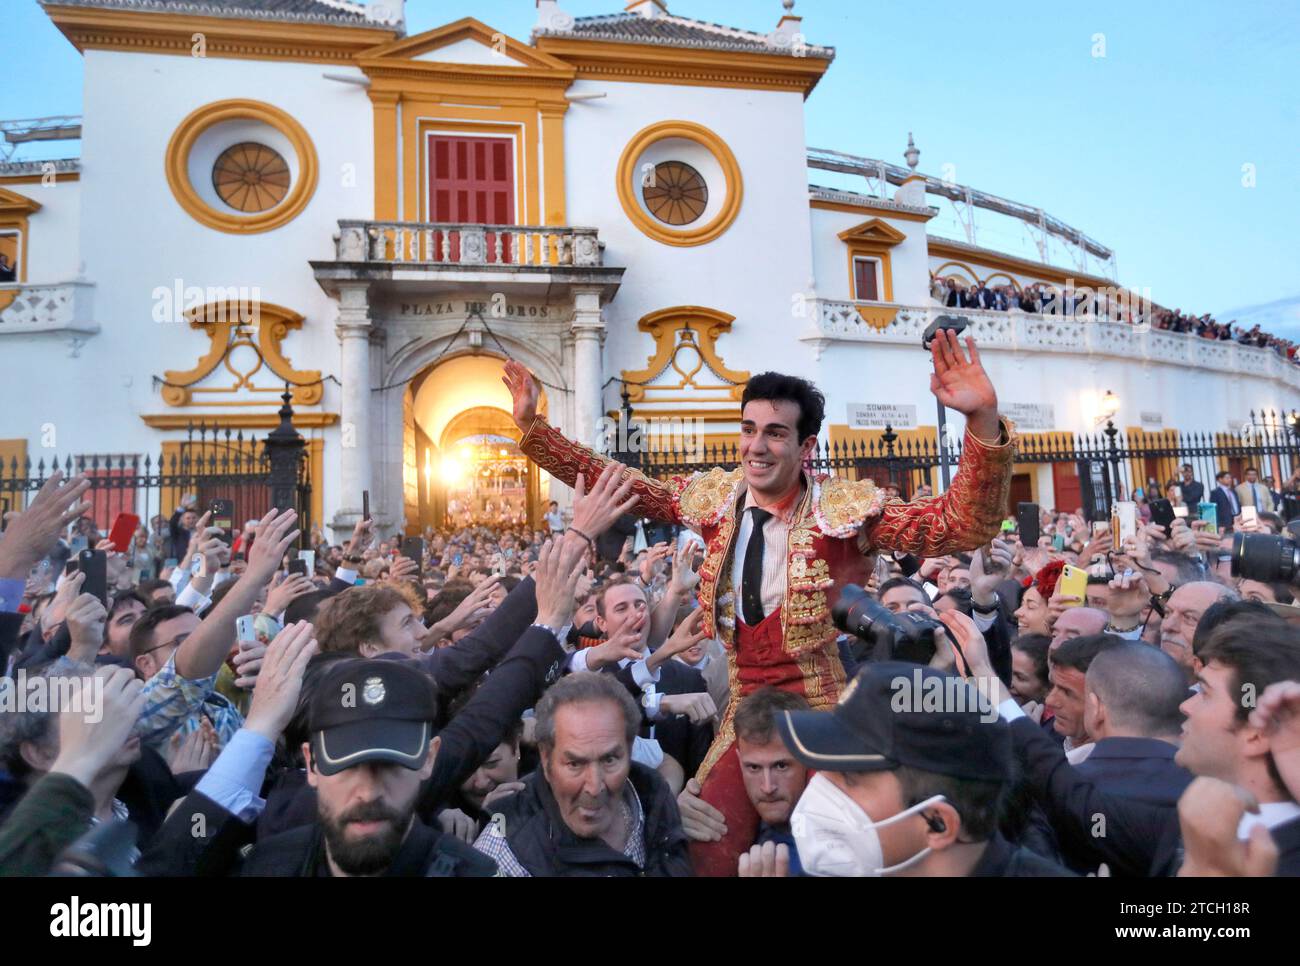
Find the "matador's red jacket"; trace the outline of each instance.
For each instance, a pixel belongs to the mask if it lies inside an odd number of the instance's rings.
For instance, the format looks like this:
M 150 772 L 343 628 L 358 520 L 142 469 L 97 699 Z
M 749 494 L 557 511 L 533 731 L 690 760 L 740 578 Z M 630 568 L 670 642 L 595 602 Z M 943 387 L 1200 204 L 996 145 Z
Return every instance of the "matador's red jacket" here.
M 783 648 L 790 661 L 798 664 L 803 678 L 802 692 L 815 709 L 834 705 L 844 684 L 844 672 L 835 644 L 838 635 L 830 611 L 845 583 L 866 584 L 871 556 L 878 550 L 899 550 L 930 557 L 978 548 L 998 534 L 1007 503 L 1014 452 L 1014 433 L 1005 420 L 998 445 L 990 445 L 966 433 L 959 469 L 947 492 L 938 497 L 910 502 L 890 500 L 869 480 L 854 481 L 820 474 L 809 476 L 789 531 L 786 593 L 781 609 Z M 651 518 L 685 525 L 701 533 L 707 545 L 698 592 L 706 627 L 726 646 L 734 708 L 742 689 L 735 657 L 735 597 L 731 585 L 731 561 L 739 511 L 746 489 L 742 470 L 715 469 L 658 482 L 636 472 L 637 512 Z M 548 473 L 572 487 L 579 473 L 593 482 L 609 460 L 565 438 L 539 415 L 522 440 L 519 448 Z

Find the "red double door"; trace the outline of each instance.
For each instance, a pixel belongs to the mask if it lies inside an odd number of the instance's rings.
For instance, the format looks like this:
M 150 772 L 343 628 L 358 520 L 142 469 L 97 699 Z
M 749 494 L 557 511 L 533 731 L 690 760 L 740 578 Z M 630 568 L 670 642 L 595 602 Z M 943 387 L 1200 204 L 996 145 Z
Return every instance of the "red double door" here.
M 429 220 L 439 223 L 507 225 L 515 225 L 514 144 L 513 139 L 497 137 L 466 137 L 430 134 L 428 138 Z M 495 261 L 495 233 L 488 233 L 487 261 Z M 453 233 L 453 260 L 459 260 L 459 233 Z M 502 261 L 511 261 L 507 239 L 503 239 Z

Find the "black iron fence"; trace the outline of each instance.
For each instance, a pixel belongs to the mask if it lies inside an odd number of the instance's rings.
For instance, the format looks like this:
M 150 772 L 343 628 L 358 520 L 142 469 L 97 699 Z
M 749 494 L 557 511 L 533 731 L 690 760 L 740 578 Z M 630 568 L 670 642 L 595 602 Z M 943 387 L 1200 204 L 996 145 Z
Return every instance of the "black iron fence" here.
M 1182 466 L 1191 465 L 1193 478 L 1203 484 L 1207 500 L 1217 473 L 1228 470 L 1240 483 L 1249 467 L 1257 468 L 1260 480 L 1273 477 L 1275 491 L 1294 491 L 1290 481 L 1300 468 L 1300 417 L 1272 412 L 1250 413 L 1250 420 L 1232 432 L 1121 431 L 1110 422 L 1095 433 L 1023 432 L 1018 449 L 1016 468 L 1021 487 L 1013 477 L 1011 503 L 1030 499 L 1029 475 L 1039 466 L 1052 465 L 1056 509 L 1072 511 L 1082 508 L 1089 519 L 1107 519 L 1113 499 L 1130 499 L 1137 488 L 1149 497 L 1166 495 L 1169 486 L 1182 479 Z M 945 460 L 954 471 L 962 453 L 960 439 L 941 447 L 937 439 L 902 438 L 889 427 L 877 437 L 867 440 L 820 442 L 808 460 L 812 471 L 855 479 L 873 479 L 878 485 L 895 487 L 908 500 L 924 485 L 938 491 L 938 468 Z M 735 468 L 741 460 L 737 443 L 686 448 L 617 453 L 615 457 L 658 479 L 716 467 Z
M 305 439 L 292 427 L 292 410 L 286 393 L 278 427 L 263 438 L 202 422 L 187 425 L 183 438 L 164 442 L 158 454 L 96 454 L 57 456 L 0 460 L 0 511 L 21 510 L 54 471 L 63 471 L 65 478 L 80 474 L 92 480 L 88 498 L 92 505 L 84 517 L 105 536 L 121 512 L 139 516 L 142 527 L 152 530 L 151 521 L 160 515 L 165 523 L 184 499 L 193 495 L 201 512 L 218 499 L 233 501 L 235 510 L 234 527 L 262 516 L 273 506 L 297 508 L 303 535 L 311 534 L 311 479 Z

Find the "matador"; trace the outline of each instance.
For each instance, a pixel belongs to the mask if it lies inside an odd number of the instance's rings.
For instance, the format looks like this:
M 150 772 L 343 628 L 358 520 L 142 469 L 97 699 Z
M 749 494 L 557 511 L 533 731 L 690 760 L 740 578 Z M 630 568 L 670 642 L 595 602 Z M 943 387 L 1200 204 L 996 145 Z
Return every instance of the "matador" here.
M 953 332 L 941 332 L 930 345 L 934 366 L 930 389 L 942 404 L 966 416 L 966 430 L 958 473 L 941 496 L 909 502 L 887 498 L 872 480 L 811 473 L 804 466 L 816 445 L 824 414 L 825 397 L 808 381 L 779 373 L 763 373 L 750 379 L 743 393 L 738 469 L 717 468 L 659 481 L 632 470 L 639 514 L 695 529 L 706 541 L 697 594 L 707 630 L 725 646 L 731 698 L 715 739 L 696 776 L 705 801 L 723 813 L 727 831 L 720 842 L 692 842 L 692 858 L 697 876 L 736 875 L 739 855 L 754 842 L 760 819 L 746 795 L 735 745 L 732 716 L 740 698 L 766 685 L 802 694 L 815 710 L 834 707 L 846 683 L 831 612 L 843 585 L 866 583 L 876 552 L 898 550 L 930 557 L 976 549 L 998 534 L 1007 504 L 1014 450 L 1013 428 L 997 414 L 997 397 L 972 339 L 967 338 L 968 358 Z M 609 460 L 567 439 L 537 413 L 538 388 L 527 368 L 510 361 L 504 380 L 513 394 L 515 420 L 523 434 L 520 449 L 541 468 L 571 487 L 579 474 L 593 482 Z

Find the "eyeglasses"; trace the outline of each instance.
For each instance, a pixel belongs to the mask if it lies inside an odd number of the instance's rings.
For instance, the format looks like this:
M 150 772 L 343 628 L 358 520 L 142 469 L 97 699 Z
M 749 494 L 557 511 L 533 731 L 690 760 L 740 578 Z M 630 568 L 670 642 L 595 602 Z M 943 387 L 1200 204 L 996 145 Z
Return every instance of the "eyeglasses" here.
M 157 650 L 167 647 L 178 647 L 189 637 L 191 632 L 187 632 L 182 634 L 170 641 L 160 644 L 141 652 L 139 656 L 143 656 L 152 653 Z

